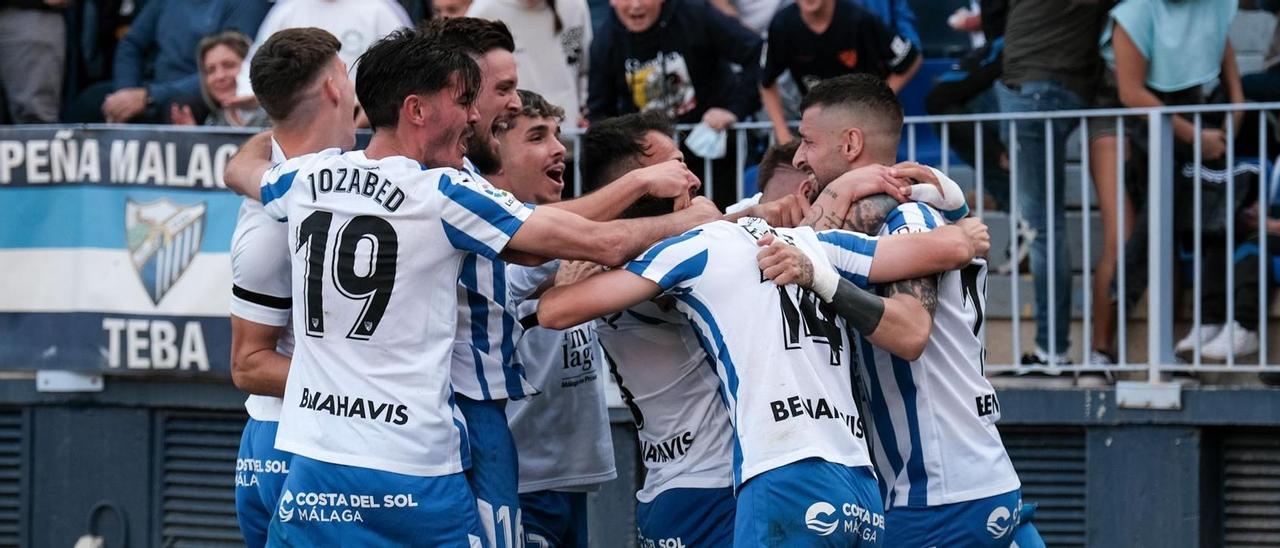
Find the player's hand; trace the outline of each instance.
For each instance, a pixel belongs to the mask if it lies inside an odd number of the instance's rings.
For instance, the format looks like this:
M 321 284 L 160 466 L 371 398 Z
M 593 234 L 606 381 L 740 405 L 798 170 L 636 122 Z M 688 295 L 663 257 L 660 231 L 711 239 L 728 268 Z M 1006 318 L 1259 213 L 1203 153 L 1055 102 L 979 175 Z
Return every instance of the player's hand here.
M 792 228 L 800 225 L 810 213 L 810 204 L 803 198 L 795 194 L 788 194 L 782 198 L 766 203 L 755 205 L 747 209 L 746 215 L 764 219 L 770 226 Z
M 758 245 L 762 247 L 757 256 L 758 265 L 765 278 L 772 280 L 778 286 L 796 284 L 809 289 L 813 282 L 813 267 L 812 263 L 806 254 L 798 248 L 783 241 L 770 234 L 757 241 Z
M 820 193 L 802 224 L 811 226 L 816 230 L 839 229 L 843 227 L 843 222 L 855 202 L 869 196 L 883 193 L 889 195 L 899 202 L 909 201 L 911 180 L 894 175 L 894 169 L 886 166 L 878 165 L 869 165 L 842 174 L 833 181 Z
M 604 271 L 604 267 L 589 261 L 561 261 L 554 278 L 554 285 L 559 286 L 572 284 L 583 280 Z
M 717 107 L 712 107 L 705 112 L 701 121 L 711 128 L 717 131 L 722 131 L 738 121 L 737 116 L 730 111 Z
M 987 225 L 977 218 L 970 218 L 962 219 L 955 224 L 964 231 L 972 250 L 973 257 L 986 257 L 990 248 L 990 237 Z
M 639 169 L 634 172 L 644 184 L 648 195 L 658 198 L 679 198 L 692 196 L 701 186 L 700 180 L 688 168 L 684 163 L 678 160 L 670 160 Z
M 929 184 L 937 188 L 941 194 L 946 190 L 933 171 L 927 167 L 918 163 L 908 161 L 898 163 L 892 167 L 890 173 L 895 177 L 899 179 L 904 179 L 912 183 L 920 183 Z
M 722 219 L 723 214 L 710 199 L 700 196 L 692 198 L 688 206 L 681 211 L 682 214 L 690 216 L 697 224 L 703 224 Z

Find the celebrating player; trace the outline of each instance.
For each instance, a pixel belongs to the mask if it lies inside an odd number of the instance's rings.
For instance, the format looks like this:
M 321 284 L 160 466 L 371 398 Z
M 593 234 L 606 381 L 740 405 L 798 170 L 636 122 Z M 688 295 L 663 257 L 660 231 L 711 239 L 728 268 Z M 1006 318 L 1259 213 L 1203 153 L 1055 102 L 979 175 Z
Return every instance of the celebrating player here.
M 812 293 L 793 286 L 779 290 L 762 277 L 756 266 L 757 240 L 776 234 L 831 260 L 842 275 L 851 278 L 916 275 L 931 271 L 906 257 L 879 267 L 881 252 L 899 259 L 903 246 L 936 246 L 937 253 L 916 253 L 934 259 L 964 247 L 965 257 L 954 257 L 941 268 L 951 268 L 972 258 L 974 249 L 963 232 L 945 242 L 891 237 L 880 241 L 837 230 L 816 234 L 810 229 L 774 229 L 758 218 L 748 218 L 735 223 L 715 222 L 659 243 L 623 269 L 603 273 L 570 285 L 553 288 L 542 297 L 538 312 L 541 325 L 558 328 L 628 309 L 664 293 L 673 295 L 680 311 L 691 321 L 703 349 L 714 359 L 722 393 L 737 434 L 732 469 L 738 491 L 734 543 L 741 546 L 776 545 L 788 537 L 839 546 L 876 545 L 883 539 L 883 516 L 853 394 L 848 339 L 841 320 Z M 650 213 L 661 212 L 672 205 L 656 201 L 648 204 Z M 898 311 L 893 308 L 886 313 L 893 322 Z
M 511 546 L 523 519 L 518 490 L 517 450 L 507 422 L 507 400 L 516 401 L 536 391 L 525 379 L 525 369 L 513 357 L 520 328 L 508 291 L 504 264 L 474 253 L 465 258 L 459 278 L 458 329 L 453 349 L 452 376 L 458 406 L 467 421 L 473 464 L 467 475 L 477 498 L 487 546 Z M 512 35 L 503 23 L 474 18 L 456 18 L 426 22 L 421 31 L 469 54 L 480 66 L 483 82 L 476 103 L 479 116 L 475 132 L 468 141 L 468 165 L 473 175 L 494 176 L 502 172 L 499 138 L 520 111 Z M 572 201 L 550 204 L 598 221 L 613 220 L 626 205 L 647 194 L 669 197 L 686 196 L 699 182 L 681 163 L 671 162 L 630 176 L 625 184 Z M 495 178 L 496 185 L 508 191 L 516 191 L 515 184 L 563 184 L 564 166 L 562 161 Z M 513 170 L 528 162 L 513 157 Z M 537 203 L 550 202 L 548 189 Z
M 261 194 L 265 211 L 289 222 L 293 267 L 294 323 L 301 331 L 286 389 L 277 446 L 296 455 L 270 530 L 271 539 L 282 544 L 357 544 L 464 545 L 480 541 L 476 502 L 461 472 L 470 457 L 460 421 L 453 418 L 448 362 L 456 323 L 457 275 L 466 252 L 536 264 L 556 254 L 617 265 L 655 239 L 710 218 L 700 208 L 648 222 L 597 223 L 551 208 L 530 209 L 507 194 L 460 171 L 470 127 L 479 117 L 473 103 L 480 84 L 480 69 L 468 55 L 414 31 L 399 31 L 373 45 L 361 58 L 356 91 L 375 130 L 367 150 L 343 153 L 333 149 L 287 161 L 265 173 Z
M 661 305 L 648 301 L 597 321 L 596 329 L 624 402 L 631 411 L 639 439 L 645 482 L 637 495 L 636 521 L 641 545 L 726 546 L 732 544 L 734 511 L 733 478 L 733 434 L 727 410 L 721 402 L 718 379 L 688 322 L 670 301 Z M 672 138 L 673 126 L 659 113 L 626 115 L 597 122 L 588 129 L 581 142 L 583 178 L 604 186 L 634 170 L 673 160 L 683 160 L 683 154 Z M 634 208 L 623 216 L 636 216 Z
M 522 322 L 528 326 L 517 341 L 517 358 L 541 393 L 511 402 L 506 409 L 519 456 L 519 488 L 526 544 L 531 547 L 587 547 L 587 493 L 617 476 L 595 326 L 589 322 L 560 331 L 538 327 L 535 320 Z M 565 146 L 556 138 L 565 112 L 536 93 L 520 90 L 522 111 L 499 136 L 502 155 L 502 172 L 491 179 L 498 187 L 509 188 L 518 199 L 541 205 L 559 202 L 564 183 L 554 175 L 564 172 Z M 562 267 L 558 260 L 535 267 L 507 266 L 512 301 L 520 318 L 533 317 L 538 302 L 537 290 Z
M 259 202 L 247 198 L 242 204 L 231 246 L 233 290 L 230 308 L 232 332 L 232 378 L 237 387 L 251 394 L 244 405 L 249 414 L 237 456 L 236 506 L 239 525 L 247 546 L 254 548 L 266 545 L 267 527 L 279 497 L 292 455 L 274 448 L 275 438 L 294 340 L 289 321 L 292 306 L 287 228 L 267 215 Z M 254 91 L 273 122 L 272 160 L 279 163 L 287 156 L 297 156 L 331 147 L 350 148 L 354 143 L 355 92 L 344 64 L 337 56 L 341 43 L 327 31 L 314 28 L 298 28 L 277 32 L 261 46 L 250 65 Z M 245 146 L 260 146 L 257 140 Z
M 913 319 L 903 326 L 887 327 L 872 319 L 852 323 L 862 335 L 858 351 L 866 375 L 869 409 L 877 442 L 874 454 L 884 493 L 889 546 L 1009 546 L 1013 541 L 1019 547 L 1044 546 L 1033 526 L 1018 524 L 1022 505 L 1019 480 L 995 426 L 1001 414 L 995 392 L 982 373 L 984 356 L 982 329 L 987 269 L 985 259 L 977 258 L 963 268 L 878 287 L 886 302 L 899 302 Z M 894 161 L 903 115 L 893 92 L 880 80 L 863 75 L 836 78 L 817 85 L 805 99 L 800 132 L 804 138 L 795 163 L 814 173 L 820 184 L 840 174 L 882 168 Z M 844 225 L 862 232 L 882 235 L 928 232 L 944 225 L 948 220 L 934 208 L 919 203 L 901 204 L 883 194 L 856 202 Z M 910 342 L 902 352 L 889 345 L 902 343 L 904 338 Z M 907 166 L 921 178 L 930 175 Z M 854 313 L 866 318 L 867 306 Z M 774 264 L 762 258 L 762 269 Z

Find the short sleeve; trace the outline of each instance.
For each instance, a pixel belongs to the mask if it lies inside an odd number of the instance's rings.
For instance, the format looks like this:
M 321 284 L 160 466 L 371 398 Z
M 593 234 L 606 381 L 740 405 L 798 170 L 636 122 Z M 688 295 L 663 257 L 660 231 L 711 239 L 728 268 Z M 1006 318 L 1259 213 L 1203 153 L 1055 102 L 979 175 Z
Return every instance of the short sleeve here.
M 626 270 L 654 282 L 660 286 L 663 292 L 668 292 L 674 289 L 690 287 L 705 271 L 709 253 L 706 240 L 700 228 L 678 236 L 664 240 L 656 244 L 625 266 Z
M 507 289 L 512 307 L 518 310 L 547 280 L 554 277 L 560 265 L 560 260 L 552 260 L 541 265 L 529 267 L 520 265 L 506 264 L 506 271 Z
M 260 191 L 260 199 L 266 214 L 279 221 L 287 220 L 287 205 L 284 199 L 292 187 L 298 171 L 298 162 L 292 160 L 275 165 L 263 175 Z
M 1123 28 L 1144 58 L 1150 60 L 1154 37 L 1154 17 L 1151 4 L 1146 1 L 1128 1 L 1117 4 L 1110 12 L 1110 19 Z M 1110 38 L 1111 32 L 1108 32 L 1104 38 Z
M 508 192 L 497 188 L 484 180 L 464 172 L 451 169 L 432 170 L 438 177 L 436 184 L 442 196 L 441 219 L 449 241 L 457 250 L 475 253 L 495 260 L 532 212 L 532 207 L 522 203 Z
M 821 247 L 839 274 L 844 278 L 864 288 L 868 286 L 868 278 L 876 248 L 878 242 L 877 238 L 863 235 L 855 232 L 840 230 L 826 230 L 817 233 L 817 238 Z
M 268 217 L 257 203 L 246 200 L 231 244 L 232 278 L 233 285 L 230 314 L 256 323 L 273 326 L 286 326 L 290 317 L 291 303 L 291 269 L 287 227 Z
M 939 212 L 926 204 L 917 202 L 909 202 L 900 205 L 890 212 L 884 223 L 884 234 L 898 234 L 928 232 L 946 223 Z

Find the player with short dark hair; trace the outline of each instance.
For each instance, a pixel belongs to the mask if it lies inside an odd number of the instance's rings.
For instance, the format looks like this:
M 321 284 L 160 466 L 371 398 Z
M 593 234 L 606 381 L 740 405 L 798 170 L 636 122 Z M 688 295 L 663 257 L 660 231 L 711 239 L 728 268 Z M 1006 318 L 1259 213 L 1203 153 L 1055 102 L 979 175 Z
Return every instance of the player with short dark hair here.
M 294 342 L 290 321 L 292 302 L 287 227 L 267 215 L 258 201 L 246 198 L 241 207 L 231 245 L 233 289 L 230 307 L 232 332 L 232 378 L 237 387 L 250 394 L 245 405 L 248 415 L 237 458 L 236 497 L 237 519 L 247 547 L 260 548 L 266 543 L 268 525 L 279 498 L 292 455 L 274 448 L 284 389 Z M 354 144 L 355 93 L 345 66 L 337 56 L 341 44 L 328 32 L 311 27 L 280 31 L 265 42 L 250 65 L 262 78 L 253 80 L 275 127 L 270 143 L 273 162 L 332 147 L 349 148 Z M 265 147 L 265 139 L 256 138 L 245 147 Z
M 517 90 L 518 79 L 514 54 L 515 48 L 514 39 L 506 24 L 500 21 L 466 17 L 427 20 L 419 26 L 422 32 L 436 37 L 447 45 L 464 51 L 474 58 L 484 76 L 484 87 L 477 107 L 482 115 L 468 144 L 468 159 L 479 173 L 492 173 L 498 170 L 500 164 L 496 134 L 519 112 L 520 106 Z
M 265 172 L 260 194 L 267 212 L 289 222 L 294 276 L 295 323 L 302 332 L 290 372 L 277 446 L 296 455 L 269 533 L 276 542 L 306 545 L 330 544 L 465 545 L 479 542 L 480 530 L 476 502 L 462 473 L 470 458 L 462 423 L 455 416 L 448 364 L 457 320 L 457 276 L 468 253 L 534 264 L 558 255 L 617 265 L 653 240 L 708 219 L 707 211 L 696 209 L 648 222 L 596 223 L 554 208 L 533 209 L 461 169 L 470 125 L 479 118 L 474 103 L 480 83 L 480 69 L 469 55 L 413 30 L 402 30 L 374 44 L 360 60 L 356 88 L 376 130 L 366 150 L 341 153 L 334 149 L 290 160 Z
M 635 423 L 645 475 L 643 487 L 637 492 L 636 525 L 642 546 L 732 546 L 735 505 L 733 489 L 733 429 L 719 393 L 720 383 L 691 326 L 670 301 L 650 301 L 597 320 L 594 326 L 611 372 Z M 593 123 L 582 138 L 583 170 L 593 174 L 590 180 L 606 186 L 629 170 L 684 157 L 672 138 L 675 129 L 662 117 L 651 113 L 625 115 Z M 649 199 L 623 213 L 624 218 L 648 216 L 672 208 L 671 201 Z
M 605 349 L 619 349 L 618 373 L 637 414 L 652 431 L 641 430 L 642 442 L 646 436 L 696 431 L 714 445 L 715 427 L 702 424 L 703 413 L 687 411 L 688 400 L 705 403 L 722 397 L 737 431 L 729 471 L 738 493 L 735 531 L 731 534 L 700 518 L 711 510 L 723 519 L 722 505 L 715 503 L 716 451 L 702 452 L 666 470 L 647 461 L 655 483 L 646 483 L 637 523 L 646 539 L 712 539 L 750 545 L 778 543 L 783 535 L 810 535 L 800 517 L 831 518 L 815 499 L 798 500 L 821 495 L 860 511 L 837 536 L 812 538 L 844 546 L 883 537 L 869 456 L 863 443 L 851 386 L 849 346 L 831 308 L 793 287 L 778 292 L 756 266 L 757 241 L 776 232 L 809 248 L 829 251 L 845 276 L 858 279 L 926 272 L 969 261 L 974 251 L 964 235 L 952 231 L 960 240 L 926 242 L 889 239 L 874 242 L 839 230 L 817 236 L 807 229 L 776 229 L 753 217 L 734 223 L 715 222 L 660 243 L 623 269 L 592 276 L 579 283 L 553 288 L 543 295 L 538 313 L 541 325 L 558 328 L 602 315 L 610 322 L 627 322 L 627 335 L 616 335 L 602 325 Z M 646 302 L 662 293 L 674 296 L 678 310 L 688 318 L 701 349 L 714 360 L 719 386 L 681 385 L 682 394 L 662 393 L 683 371 L 698 372 L 696 356 L 676 343 L 661 358 L 652 350 L 623 346 L 638 340 L 652 341 L 653 328 L 637 337 L 641 324 L 661 323 Z M 618 120 L 602 132 L 613 137 L 594 157 L 602 170 L 643 162 L 646 158 L 678 152 L 669 138 L 650 130 L 627 132 L 631 120 Z M 948 254 L 964 247 L 967 254 L 927 266 L 900 253 L 914 242 Z M 881 305 L 886 332 L 901 330 L 901 308 Z M 690 480 L 708 489 L 693 492 L 665 490 Z M 671 209 L 671 202 L 654 201 L 641 215 Z M 624 156 L 607 153 L 629 148 L 639 152 Z M 635 146 L 616 147 L 611 142 L 620 138 Z
M 505 408 L 508 400 L 517 400 L 537 392 L 526 380 L 524 367 L 512 358 L 519 333 L 518 317 L 508 293 L 505 264 L 475 253 L 464 259 L 459 278 L 458 329 L 453 350 L 453 384 L 459 409 L 467 420 L 470 448 L 476 464 L 468 471 L 468 479 L 477 498 L 488 545 L 500 546 L 504 540 L 515 536 L 521 522 L 516 447 L 509 429 Z M 516 89 L 517 77 L 509 31 L 502 23 L 464 17 L 426 23 L 420 32 L 467 53 L 481 68 L 483 83 L 476 104 L 479 115 L 474 134 L 468 140 L 467 169 L 477 178 L 501 172 L 496 134 L 503 132 L 522 107 Z M 552 205 L 600 222 L 614 219 L 627 204 L 648 193 L 668 197 L 688 194 L 699 182 L 684 166 L 671 163 L 629 176 L 625 184 L 582 198 Z M 563 184 L 564 165 L 541 174 Z
M 552 261 L 539 266 L 506 265 L 511 303 L 524 328 L 516 343 L 516 361 L 523 365 L 539 394 L 509 402 L 506 411 L 519 456 L 519 502 L 526 546 L 587 546 L 587 494 L 616 477 L 616 472 L 604 386 L 603 368 L 594 327 L 590 322 L 564 330 L 541 329 L 532 318 L 538 302 L 537 289 L 572 262 Z M 521 112 L 499 135 L 503 171 L 490 177 L 496 186 L 509 190 L 522 202 L 550 205 L 560 202 L 564 182 L 553 174 L 563 173 L 566 148 L 557 138 L 565 111 L 532 91 L 520 90 Z
M 856 343 L 866 382 L 866 398 L 874 432 L 876 468 L 880 476 L 890 546 L 995 546 L 1044 546 L 1031 525 L 1019 523 L 1021 508 L 1020 482 L 994 425 L 1001 415 L 995 392 L 983 375 L 984 353 L 982 337 L 987 265 L 984 258 L 975 258 L 970 264 L 938 274 L 872 287 L 888 303 L 895 302 L 912 317 L 904 333 L 911 343 L 907 353 L 889 347 L 871 331 L 856 326 L 862 336 Z M 879 173 L 894 161 L 902 119 L 891 89 L 865 74 L 831 79 L 816 86 L 806 98 L 800 131 L 803 139 L 795 164 L 813 173 L 820 185 L 840 176 Z M 857 201 L 842 224 L 859 232 L 882 235 L 932 232 L 965 215 L 965 208 L 941 211 L 922 203 L 901 204 L 883 194 Z

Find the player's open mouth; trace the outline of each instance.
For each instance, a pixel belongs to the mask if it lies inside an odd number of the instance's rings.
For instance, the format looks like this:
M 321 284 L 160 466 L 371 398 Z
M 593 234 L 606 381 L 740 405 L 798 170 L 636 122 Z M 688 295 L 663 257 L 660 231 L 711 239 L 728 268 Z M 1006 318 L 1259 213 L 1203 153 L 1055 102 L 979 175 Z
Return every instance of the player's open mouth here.
M 565 167 L 563 163 L 559 163 L 547 169 L 545 173 L 548 177 L 557 182 L 563 185 L 563 176 L 565 171 Z

